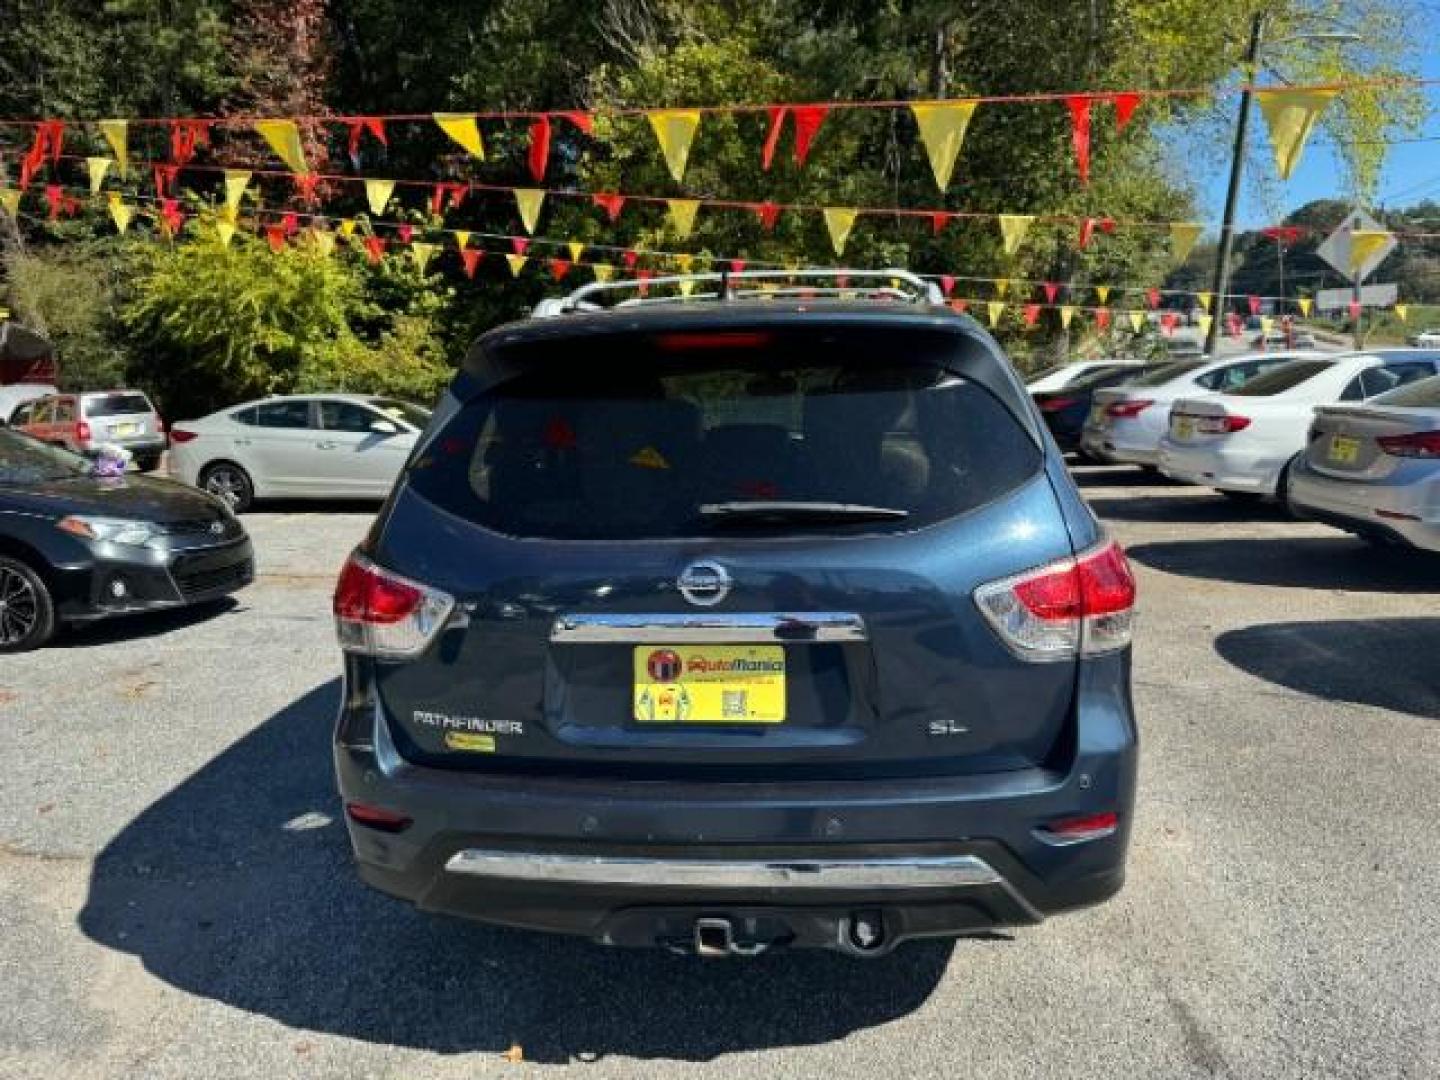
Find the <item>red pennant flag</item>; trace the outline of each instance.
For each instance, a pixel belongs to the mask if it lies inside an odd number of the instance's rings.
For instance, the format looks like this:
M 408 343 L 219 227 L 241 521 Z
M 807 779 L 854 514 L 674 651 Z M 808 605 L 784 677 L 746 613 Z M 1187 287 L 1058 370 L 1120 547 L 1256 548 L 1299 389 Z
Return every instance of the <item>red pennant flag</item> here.
M 570 270 L 572 265 L 570 261 L 558 258 L 550 258 L 549 265 L 553 278 L 557 282 L 563 280 Z
M 786 106 L 770 106 L 768 110 L 770 121 L 768 131 L 762 147 L 762 170 L 769 171 L 781 132 L 784 119 L 788 111 Z
M 365 238 L 364 245 L 369 263 L 374 266 L 380 262 L 384 252 L 386 244 L 382 237 L 372 235 Z
M 268 225 L 265 230 L 266 238 L 271 251 L 277 254 L 281 252 L 285 245 L 285 232 L 282 225 Z
M 1027 326 L 1033 327 L 1037 323 L 1041 308 L 1038 303 L 1030 303 L 1025 305 L 1023 312 L 1024 321 Z
M 639 284 L 638 290 L 639 296 L 643 298 L 648 295 L 649 287 L 648 283 L 653 275 L 653 271 L 646 269 L 641 269 L 636 272 L 636 277 Z
M 63 199 L 63 190 L 60 184 L 48 184 L 45 189 L 45 196 L 48 206 L 48 220 L 53 221 L 57 220 Z
M 1159 288 L 1152 287 L 1146 290 L 1147 303 L 1152 310 L 1158 309 L 1161 297 Z
M 548 115 L 542 114 L 530 124 L 530 144 L 528 154 L 528 163 L 531 176 L 537 184 L 543 182 L 548 164 L 551 136 L 551 125 Z
M 359 169 L 359 149 L 362 135 L 367 131 L 383 145 L 388 145 L 383 119 L 376 117 L 357 117 L 348 120 L 348 154 L 354 166 Z
M 530 245 L 530 239 L 521 237 L 510 237 L 512 248 L 514 254 L 525 256 Z
M 163 198 L 167 196 L 172 189 L 178 177 L 179 167 L 175 165 L 154 165 L 153 170 L 154 185 L 156 189 L 157 197 Z
M 1092 99 L 1087 95 L 1070 95 L 1065 98 L 1072 122 L 1072 144 L 1076 160 L 1077 167 L 1082 184 L 1088 184 L 1090 160 L 1091 122 Z
M 477 268 L 485 253 L 482 249 L 467 248 L 460 251 L 460 255 L 466 276 L 473 279 Z
M 966 313 L 968 306 L 968 300 L 962 299 L 954 299 L 950 301 L 950 307 L 955 311 L 959 313 Z
M 439 216 L 443 213 L 445 194 L 445 185 L 436 183 L 433 187 L 431 196 L 429 202 L 430 209 L 432 216 Z
M 617 220 L 625 202 L 625 198 L 622 194 L 594 194 L 591 199 L 596 206 L 606 211 L 609 220 L 612 224 Z
M 1241 321 L 1237 313 L 1229 312 L 1226 316 L 1227 333 L 1233 337 L 1238 337 L 1241 335 L 1242 327 Z
M 729 269 L 731 273 L 739 273 L 743 272 L 747 265 L 746 259 L 731 259 L 729 262 Z
M 178 234 L 183 227 L 185 215 L 179 206 L 178 200 L 174 198 L 166 198 L 161 200 L 161 219 L 171 236 Z
M 1052 305 L 1055 303 L 1060 287 L 1058 283 L 1050 282 L 1044 282 L 1043 288 L 1047 303 Z
M 1141 99 L 1141 94 L 1130 92 L 1111 94 L 1110 99 L 1114 106 L 1116 117 L 1116 133 L 1122 132 L 1129 123 Z
M 631 250 L 626 250 L 622 255 L 622 260 L 627 269 L 634 269 L 638 260 L 638 252 Z
M 827 106 L 815 105 L 793 108 L 794 132 L 794 159 L 797 166 L 803 166 L 808 158 L 813 141 L 829 110 Z
M 203 120 L 182 119 L 170 121 L 170 146 L 172 163 L 181 166 L 188 164 L 194 157 L 197 146 L 209 146 L 209 121 Z
M 1246 298 L 1251 316 L 1258 316 L 1262 306 L 1262 302 L 1259 296 L 1251 295 Z
M 34 175 L 48 159 L 52 165 L 57 164 L 61 153 L 64 134 L 64 122 L 56 120 L 48 120 L 36 123 L 34 140 L 30 149 L 22 159 L 19 181 L 21 189 L 27 188 Z
M 307 205 L 313 205 L 318 202 L 317 190 L 321 177 L 316 173 L 308 173 L 306 174 L 291 174 L 291 179 L 295 187 L 297 198 Z
M 1100 308 L 1095 311 L 1094 317 L 1097 328 L 1104 330 L 1110 325 L 1111 317 L 1111 311 L 1107 308 Z
M 1099 220 L 1098 224 L 1101 230 L 1108 235 L 1113 235 L 1117 224 L 1114 218 L 1106 217 Z
M 397 235 L 401 244 L 407 244 L 411 243 L 413 237 L 414 229 L 413 224 L 405 223 L 397 227 Z
M 752 208 L 757 215 L 764 230 L 768 232 L 773 231 L 781 211 L 781 207 L 773 202 L 766 201 L 758 204 L 753 204 Z
M 1348 305 L 1348 309 L 1349 315 L 1352 320 L 1358 320 L 1362 312 L 1362 302 L 1353 300 Z
M 953 292 L 956 281 L 953 275 L 943 274 L 939 276 L 943 295 L 947 297 Z
M 1173 334 L 1178 324 L 1179 318 L 1178 314 L 1173 312 L 1167 312 L 1161 315 L 1161 324 L 1163 332 L 1167 334 Z
M 1078 248 L 1083 251 L 1087 249 L 1093 237 L 1096 221 L 1092 218 L 1087 217 L 1082 220 L 1078 240 Z
M 70 196 L 65 196 L 62 201 L 62 212 L 67 216 L 74 217 L 82 210 L 82 203 L 78 197 Z
M 941 233 L 950 219 L 952 215 L 942 212 L 931 213 L 932 234 L 937 235 Z
M 299 218 L 297 213 L 293 211 L 289 211 L 284 214 L 281 221 L 281 225 L 286 237 L 294 236 L 299 230 Z
M 1304 235 L 1304 230 L 1296 226 L 1273 226 L 1262 229 L 1262 234 L 1268 238 L 1284 246 L 1292 246 Z
M 572 111 L 563 111 L 555 114 L 568 120 L 587 136 L 593 133 L 593 115 L 588 112 L 576 110 Z

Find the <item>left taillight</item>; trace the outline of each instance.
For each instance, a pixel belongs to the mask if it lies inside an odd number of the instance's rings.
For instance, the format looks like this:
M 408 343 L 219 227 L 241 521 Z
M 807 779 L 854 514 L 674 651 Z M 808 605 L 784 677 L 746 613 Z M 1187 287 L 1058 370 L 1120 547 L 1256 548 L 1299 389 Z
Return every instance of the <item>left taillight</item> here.
M 1391 456 L 1429 459 L 1440 458 L 1440 431 L 1432 431 L 1379 437 L 1375 440 L 1383 452 Z
M 184 444 L 190 442 L 198 437 L 198 433 L 184 428 L 175 427 L 171 429 L 170 433 L 171 441 L 177 444 Z
M 444 625 L 455 605 L 454 599 L 446 593 L 381 568 L 359 553 L 351 555 L 341 572 L 334 596 L 333 607 L 339 644 L 343 650 L 383 659 L 406 659 L 422 653 Z
M 1012 650 L 1025 659 L 1041 661 L 1100 655 L 1122 649 L 1131 643 L 1136 584 L 1128 563 L 1119 544 L 1109 540 L 1078 556 L 981 586 L 974 594 L 977 605 L 993 628 Z
M 1129 400 L 1111 403 L 1105 409 L 1106 416 L 1116 419 L 1133 419 L 1154 404 L 1154 400 Z

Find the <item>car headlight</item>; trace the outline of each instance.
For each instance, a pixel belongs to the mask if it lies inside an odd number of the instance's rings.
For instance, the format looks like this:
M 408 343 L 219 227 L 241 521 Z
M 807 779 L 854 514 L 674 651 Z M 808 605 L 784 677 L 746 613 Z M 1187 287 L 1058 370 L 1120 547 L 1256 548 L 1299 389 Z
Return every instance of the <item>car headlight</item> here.
M 132 546 L 142 546 L 161 534 L 151 523 L 142 521 L 73 515 L 68 516 L 56 524 L 58 528 L 79 537 Z

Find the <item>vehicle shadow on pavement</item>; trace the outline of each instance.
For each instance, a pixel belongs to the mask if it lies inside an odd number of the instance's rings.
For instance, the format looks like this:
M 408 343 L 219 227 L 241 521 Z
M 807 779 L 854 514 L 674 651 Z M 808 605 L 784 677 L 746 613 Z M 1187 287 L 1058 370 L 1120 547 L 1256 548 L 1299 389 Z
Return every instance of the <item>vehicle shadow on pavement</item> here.
M 1079 488 L 1104 487 L 1153 487 L 1163 489 L 1180 487 L 1179 483 L 1157 472 L 1126 466 L 1088 466 L 1071 464 L 1070 471 L 1073 479 Z
M 180 989 L 302 1029 L 445 1053 L 505 1051 L 518 1044 L 527 1060 L 554 1063 L 611 1056 L 703 1060 L 741 1051 L 829 1042 L 906 1015 L 924 1004 L 944 974 L 953 948 L 949 942 L 917 943 L 870 963 L 827 953 L 782 953 L 752 961 L 703 962 L 660 952 L 612 950 L 579 940 L 503 930 L 425 915 L 362 887 L 355 876 L 334 790 L 329 737 L 339 688 L 334 681 L 304 695 L 150 806 L 109 842 L 96 860 L 79 926 L 93 941 L 139 958 L 149 973 Z
M 1210 497 L 1196 494 L 1196 489 L 1174 488 L 1176 494 L 1157 496 L 1108 497 L 1087 497 L 1087 501 L 1094 512 L 1103 519 L 1123 521 L 1189 524 L 1217 524 L 1230 522 L 1289 521 L 1289 515 L 1278 503 L 1271 501 L 1238 503 L 1217 495 Z
M 1368 591 L 1402 594 L 1440 592 L 1440 558 L 1401 549 L 1376 548 L 1354 538 L 1338 535 L 1331 537 L 1222 538 L 1137 544 L 1126 550 L 1131 559 L 1153 569 L 1189 577 L 1242 584 L 1332 590 Z
M 50 649 L 82 649 L 160 636 L 194 626 L 229 613 L 239 607 L 239 601 L 232 597 L 226 597 L 219 600 L 161 611 L 100 620 L 90 624 L 68 627 L 53 640 Z
M 1218 654 L 1232 665 L 1275 684 L 1330 700 L 1342 700 L 1440 721 L 1440 670 L 1435 659 L 1440 650 L 1440 619 L 1392 618 L 1267 624 L 1222 633 L 1214 643 Z

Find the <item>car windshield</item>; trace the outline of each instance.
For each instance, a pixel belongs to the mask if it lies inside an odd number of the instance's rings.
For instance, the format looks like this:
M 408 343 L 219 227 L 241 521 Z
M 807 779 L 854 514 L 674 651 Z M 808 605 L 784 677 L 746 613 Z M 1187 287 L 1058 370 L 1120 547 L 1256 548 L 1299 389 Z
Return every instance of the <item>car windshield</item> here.
M 1127 385 L 1137 387 L 1150 387 L 1159 386 L 1197 370 L 1205 365 L 1202 360 L 1171 363 L 1155 369 L 1131 381 Z
M 1328 360 L 1298 360 L 1287 363 L 1253 379 L 1242 387 L 1228 392 L 1235 396 L 1262 397 L 1272 396 L 1291 390 L 1333 366 L 1333 362 Z
M 86 460 L 67 451 L 52 447 L 20 433 L 0 430 L 0 483 L 13 485 L 32 484 L 73 478 L 89 475 L 90 466 Z
M 121 415 L 149 413 L 153 411 L 151 404 L 144 394 L 136 392 L 121 392 L 88 397 L 84 399 L 84 409 L 86 417 L 99 418 Z
M 375 398 L 368 401 L 372 407 L 393 419 L 398 420 L 418 429 L 424 429 L 431 419 L 431 411 L 411 403 L 392 399 Z
M 1375 397 L 1367 404 L 1423 408 L 1440 407 L 1440 376 L 1435 376 L 1414 382 Z

